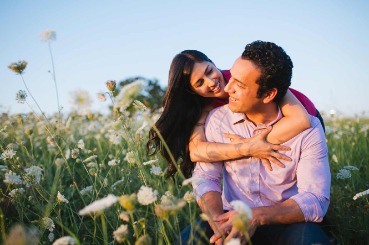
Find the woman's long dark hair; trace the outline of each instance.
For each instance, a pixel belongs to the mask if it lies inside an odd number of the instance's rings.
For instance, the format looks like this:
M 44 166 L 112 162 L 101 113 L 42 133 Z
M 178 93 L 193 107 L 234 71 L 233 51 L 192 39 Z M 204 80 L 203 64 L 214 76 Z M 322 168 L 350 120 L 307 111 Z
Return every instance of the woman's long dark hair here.
M 205 61 L 212 62 L 205 54 L 196 50 L 185 50 L 175 56 L 171 64 L 169 72 L 168 86 L 162 102 L 163 111 L 160 117 L 155 124 L 157 131 L 153 128 L 150 129 L 149 135 L 149 139 L 147 143 L 147 150 L 149 155 L 153 155 L 158 152 L 168 161 L 167 177 L 173 177 L 177 170 L 177 161 L 180 162 L 180 169 L 186 178 L 190 177 L 194 168 L 194 164 L 190 158 L 188 144 L 194 128 L 200 118 L 204 107 L 209 100 L 198 95 L 192 90 L 190 82 L 191 76 L 195 63 L 200 63 Z M 176 162 L 173 162 L 168 151 L 164 147 L 163 142 L 159 139 L 158 131 L 168 146 L 173 157 Z

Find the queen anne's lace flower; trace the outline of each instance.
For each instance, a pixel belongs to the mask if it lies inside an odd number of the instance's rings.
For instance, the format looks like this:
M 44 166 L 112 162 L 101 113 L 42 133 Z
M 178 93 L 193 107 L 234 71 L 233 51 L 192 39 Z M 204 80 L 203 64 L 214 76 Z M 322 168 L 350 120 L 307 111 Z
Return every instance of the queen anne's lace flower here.
M 42 174 L 43 169 L 37 166 L 32 166 L 26 169 L 25 170 L 26 174 L 26 178 L 25 178 L 28 184 L 39 184 L 41 180 Z
M 156 201 L 157 199 L 158 192 L 149 187 L 143 186 L 142 185 L 139 191 L 138 190 L 137 198 L 139 203 L 143 205 L 148 205 Z
M 17 152 L 12 149 L 7 149 L 2 153 L 1 158 L 6 160 L 7 159 L 12 159 L 15 155 L 16 153 Z
M 163 173 L 161 168 L 159 167 L 161 166 L 152 166 L 150 170 L 151 173 L 158 176 L 162 174 Z
M 112 194 L 109 194 L 108 196 L 99 200 L 97 200 L 93 202 L 89 205 L 85 207 L 81 210 L 79 211 L 79 215 L 86 215 L 90 214 L 97 213 L 111 206 L 117 202 L 118 200 L 118 198 Z
M 88 186 L 84 188 L 80 191 L 81 196 L 82 195 L 86 195 L 91 194 L 93 190 L 93 186 Z
M 337 179 L 346 179 L 351 178 L 351 172 L 349 170 L 345 169 L 341 169 L 341 171 L 340 169 L 336 176 Z
M 55 226 L 54 222 L 53 221 L 53 220 L 48 217 L 44 217 L 43 219 L 42 217 L 41 223 L 42 224 L 40 224 L 42 228 L 47 229 L 51 232 L 54 230 Z
M 56 32 L 50 29 L 48 29 L 40 33 L 40 35 L 41 41 L 48 42 L 55 41 L 56 39 Z
M 23 90 L 19 90 L 16 95 L 16 100 L 17 102 L 22 104 L 25 103 L 27 97 L 27 93 Z
M 23 183 L 22 179 L 21 181 L 21 176 L 18 175 L 10 170 L 8 171 L 10 172 L 5 173 L 5 176 L 4 183 L 9 184 L 18 185 Z

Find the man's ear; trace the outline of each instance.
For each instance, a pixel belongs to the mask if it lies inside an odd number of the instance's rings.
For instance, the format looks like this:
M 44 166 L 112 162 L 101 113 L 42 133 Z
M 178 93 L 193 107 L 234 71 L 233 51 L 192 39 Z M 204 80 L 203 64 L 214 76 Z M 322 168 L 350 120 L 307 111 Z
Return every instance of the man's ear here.
M 263 100 L 264 103 L 268 103 L 272 101 L 273 101 L 273 100 L 277 94 L 278 92 L 279 91 L 275 88 L 273 88 L 267 92 L 266 93 Z

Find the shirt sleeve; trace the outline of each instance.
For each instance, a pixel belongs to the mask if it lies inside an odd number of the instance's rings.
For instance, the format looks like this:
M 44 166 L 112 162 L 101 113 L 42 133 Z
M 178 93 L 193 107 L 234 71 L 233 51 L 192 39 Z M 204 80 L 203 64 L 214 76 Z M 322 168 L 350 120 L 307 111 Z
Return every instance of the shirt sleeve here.
M 197 200 L 206 193 L 211 191 L 215 191 L 221 193 L 221 179 L 223 166 L 223 162 L 215 162 L 209 163 L 201 162 L 197 162 L 194 170 L 193 177 L 198 181 L 193 181 L 192 184 L 194 190 L 196 194 L 196 198 Z M 216 117 L 212 116 L 214 112 L 213 110 L 209 115 L 206 122 L 205 127 L 205 132 L 206 138 L 208 142 L 220 142 L 220 138 L 219 122 Z
M 313 130 L 308 134 L 307 134 L 302 145 L 302 150 L 300 159 L 297 168 L 297 182 L 298 194 L 290 198 L 297 202 L 303 213 L 306 222 L 321 222 L 328 209 L 330 198 L 330 191 L 331 177 L 328 160 L 328 149 L 325 141 L 325 137 L 323 131 L 320 126 L 318 120 L 314 120 L 315 127 L 308 130 Z

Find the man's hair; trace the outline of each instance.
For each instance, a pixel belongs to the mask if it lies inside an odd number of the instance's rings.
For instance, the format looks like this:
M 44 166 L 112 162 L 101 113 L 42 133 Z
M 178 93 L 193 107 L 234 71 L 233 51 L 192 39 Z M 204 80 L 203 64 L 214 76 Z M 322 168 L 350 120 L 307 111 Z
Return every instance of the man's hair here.
M 251 43 L 246 46 L 242 54 L 242 59 L 250 60 L 260 69 L 261 73 L 260 78 L 255 82 L 259 85 L 259 89 L 257 93 L 258 98 L 259 98 L 266 93 L 275 87 L 278 91 L 273 101 L 279 104 L 286 93 L 286 92 L 291 83 L 292 73 L 293 64 L 290 58 L 282 48 L 271 42 L 267 42 L 258 40 Z

